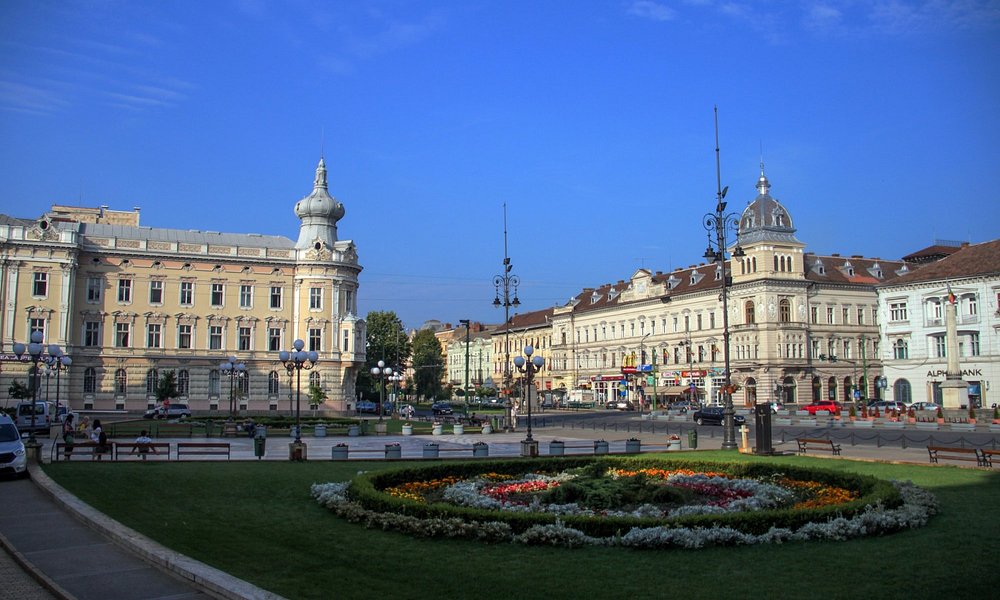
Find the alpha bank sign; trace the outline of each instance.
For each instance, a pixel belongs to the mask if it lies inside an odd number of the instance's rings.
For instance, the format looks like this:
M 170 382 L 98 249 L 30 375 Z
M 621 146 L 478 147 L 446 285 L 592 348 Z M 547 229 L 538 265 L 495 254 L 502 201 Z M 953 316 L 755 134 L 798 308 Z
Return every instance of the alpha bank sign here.
M 982 377 L 982 369 L 964 369 L 961 373 L 962 377 Z M 928 371 L 927 376 L 930 380 L 931 379 L 947 376 L 947 371 L 943 370 L 939 370 L 935 371 Z

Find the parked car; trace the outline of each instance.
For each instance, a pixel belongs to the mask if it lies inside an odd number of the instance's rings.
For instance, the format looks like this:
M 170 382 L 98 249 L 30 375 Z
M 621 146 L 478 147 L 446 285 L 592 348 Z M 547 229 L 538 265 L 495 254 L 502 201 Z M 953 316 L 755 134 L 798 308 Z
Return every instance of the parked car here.
M 913 402 L 906 407 L 915 411 L 936 411 L 940 407 L 936 403 L 924 401 L 920 401 L 918 402 Z
M 453 410 L 451 406 L 448 402 L 436 402 L 432 404 L 432 411 L 433 415 L 437 416 L 442 415 L 453 415 Z
M 681 401 L 675 402 L 668 405 L 668 410 L 677 411 L 683 413 L 697 410 L 701 407 L 699 403 L 686 400 Z
M 181 403 L 171 403 L 166 406 L 162 405 L 158 405 L 153 408 L 148 410 L 144 413 L 143 417 L 147 419 L 156 419 L 167 418 L 165 419 L 191 417 L 192 413 L 187 404 Z
M 832 400 L 820 400 L 804 406 L 803 410 L 807 411 L 810 415 L 814 415 L 819 411 L 827 411 L 831 414 L 838 415 L 841 411 L 841 404 Z
M 867 406 L 867 410 L 870 412 L 876 410 L 882 413 L 886 412 L 888 410 L 895 410 L 901 412 L 907 412 L 907 406 L 902 401 L 886 401 L 871 401 Z
M 722 425 L 724 416 L 724 407 L 720 406 L 707 406 L 696 410 L 693 414 L 694 421 L 699 425 Z M 745 417 L 741 415 L 734 415 L 734 425 L 743 425 L 746 421 Z
M 622 399 L 615 399 L 617 400 L 612 400 L 607 403 L 607 408 L 614 410 L 635 410 L 635 406 L 630 402 L 626 400 Z
M 377 406 L 375 402 L 365 400 L 361 400 L 356 403 L 356 409 L 358 413 L 377 413 Z
M 0 413 L 0 474 L 18 476 L 23 477 L 27 475 L 27 461 L 26 450 L 15 423 L 8 415 Z

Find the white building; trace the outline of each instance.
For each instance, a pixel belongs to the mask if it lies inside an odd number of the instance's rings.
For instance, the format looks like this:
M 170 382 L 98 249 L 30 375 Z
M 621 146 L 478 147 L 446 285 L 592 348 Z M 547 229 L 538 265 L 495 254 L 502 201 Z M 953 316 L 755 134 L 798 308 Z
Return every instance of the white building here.
M 968 384 L 969 401 L 987 407 L 1000 403 L 1000 285 L 1000 239 L 973 245 L 964 244 L 958 251 L 912 271 L 878 287 L 879 309 L 884 324 L 881 334 L 888 398 L 905 402 L 924 401 L 942 402 L 941 385 L 947 368 L 947 343 L 945 329 L 945 311 L 950 291 L 956 296 L 958 345 L 963 378 Z

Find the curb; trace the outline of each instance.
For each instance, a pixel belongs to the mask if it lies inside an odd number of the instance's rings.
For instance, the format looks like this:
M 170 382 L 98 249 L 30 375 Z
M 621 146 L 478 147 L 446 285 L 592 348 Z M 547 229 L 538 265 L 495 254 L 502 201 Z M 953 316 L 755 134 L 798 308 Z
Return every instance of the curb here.
M 47 591 L 61 600 L 78 600 L 77 597 L 71 594 L 40 570 L 28 559 L 12 545 L 8 539 L 0 532 L 0 545 L 25 572 Z
M 172 550 L 106 516 L 67 491 L 52 480 L 38 465 L 29 464 L 29 470 L 32 481 L 57 504 L 79 520 L 108 538 L 120 547 L 132 553 L 160 569 L 185 581 L 207 594 L 227 600 L 286 600 L 282 597 L 222 571 Z M 63 590 L 64 599 L 77 600 Z M 44 579 L 60 590 L 58 585 L 43 575 Z M 32 567 L 32 576 L 38 571 Z

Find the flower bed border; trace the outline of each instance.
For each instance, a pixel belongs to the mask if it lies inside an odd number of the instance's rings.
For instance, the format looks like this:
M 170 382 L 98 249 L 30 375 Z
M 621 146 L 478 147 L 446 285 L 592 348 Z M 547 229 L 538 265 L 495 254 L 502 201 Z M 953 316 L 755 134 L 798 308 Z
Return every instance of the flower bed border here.
M 597 538 L 611 538 L 633 529 L 668 528 L 704 529 L 723 528 L 745 535 L 763 535 L 774 529 L 793 531 L 812 524 L 857 517 L 871 507 L 894 510 L 903 504 L 901 493 L 892 483 L 869 476 L 788 465 L 673 460 L 664 458 L 633 459 L 614 457 L 566 457 L 528 463 L 522 460 L 505 460 L 437 465 L 360 474 L 353 481 L 346 498 L 360 509 L 375 514 L 389 513 L 419 520 L 433 519 L 469 525 L 503 524 L 516 536 L 536 527 L 558 526 Z M 656 518 L 644 517 L 603 517 L 525 512 L 494 511 L 439 503 L 430 505 L 389 495 L 381 490 L 409 481 L 425 481 L 447 476 L 471 477 L 489 472 L 518 475 L 530 470 L 559 471 L 596 463 L 611 467 L 688 469 L 698 471 L 718 471 L 741 477 L 763 477 L 780 474 L 796 479 L 810 480 L 858 491 L 860 498 L 837 505 L 804 509 L 777 509 L 748 512 Z

